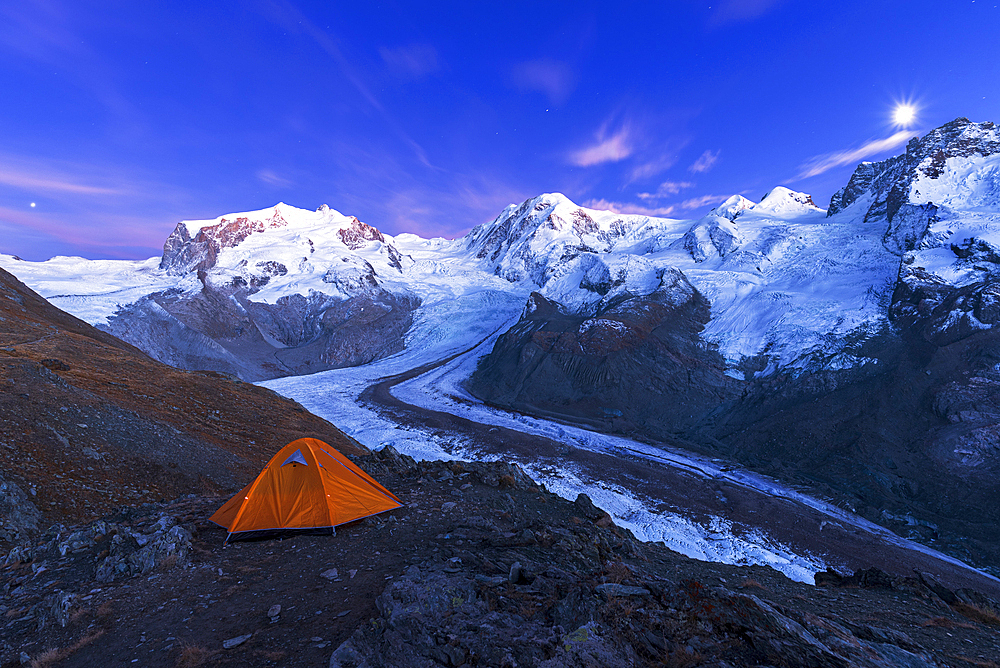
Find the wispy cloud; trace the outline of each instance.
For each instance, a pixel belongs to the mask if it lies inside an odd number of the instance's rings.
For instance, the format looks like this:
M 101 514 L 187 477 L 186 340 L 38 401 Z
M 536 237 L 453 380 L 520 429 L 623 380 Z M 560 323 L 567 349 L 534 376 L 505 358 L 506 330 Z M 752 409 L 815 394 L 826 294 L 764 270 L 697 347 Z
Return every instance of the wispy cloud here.
M 342 75 L 373 108 L 377 110 L 392 131 L 413 150 L 418 160 L 425 166 L 431 169 L 435 169 L 422 146 L 415 141 L 381 103 L 367 84 L 352 60 L 346 56 L 331 33 L 315 24 L 297 7 L 287 0 L 265 0 L 260 6 L 271 20 L 284 27 L 290 32 L 302 33 L 314 41 L 334 62 Z
M 779 4 L 780 0 L 719 0 L 711 16 L 710 25 L 714 26 L 749 21 L 757 18 L 770 10 Z
M 671 215 L 677 208 L 676 206 L 656 207 L 646 207 L 640 204 L 610 201 L 605 199 L 591 199 L 583 202 L 582 206 L 593 209 L 611 211 L 615 213 L 626 214 L 634 214 L 650 216 L 663 217 Z
M 667 181 L 660 184 L 655 192 L 651 193 L 643 192 L 638 194 L 638 198 L 648 201 L 661 199 L 670 196 L 678 194 L 683 190 L 693 187 L 695 184 L 691 182 L 683 182 Z
M 870 141 L 858 148 L 839 151 L 815 157 L 809 160 L 801 166 L 798 178 L 803 179 L 818 175 L 839 166 L 857 163 L 867 158 L 896 148 L 920 133 L 911 130 L 902 130 L 886 138 Z
M 711 150 L 707 150 L 688 168 L 690 172 L 699 173 L 704 173 L 709 171 L 714 166 L 718 159 L 720 151 L 711 152 Z
M 674 155 L 664 155 L 654 159 L 643 162 L 630 170 L 628 179 L 626 185 L 660 174 L 674 166 L 678 158 Z
M 262 169 L 257 172 L 256 175 L 259 180 L 266 184 L 280 188 L 287 188 L 292 186 L 295 184 L 288 179 L 281 176 L 269 169 Z
M 679 208 L 686 210 L 692 210 L 720 203 L 727 199 L 730 195 L 718 195 L 710 194 L 687 199 L 679 204 Z
M 411 44 L 393 48 L 381 47 L 379 52 L 384 62 L 389 69 L 396 74 L 416 79 L 422 78 L 439 70 L 441 66 L 437 50 L 431 44 Z
M 110 213 L 105 210 L 87 210 L 70 214 L 61 214 L 21 210 L 0 206 L 0 229 L 5 229 L 0 244 L 0 252 L 9 253 L 31 260 L 44 260 L 56 253 L 85 254 L 89 257 L 122 258 L 149 257 L 156 254 L 174 223 L 156 215 L 145 216 Z M 39 247 L 50 251 L 40 255 Z
M 119 194 L 123 192 L 120 188 L 92 185 L 81 182 L 78 178 L 71 175 L 49 170 L 13 169 L 0 168 L 0 184 L 14 187 L 38 194 L 49 193 L 68 193 L 88 195 L 110 195 Z
M 566 100 L 575 88 L 576 76 L 572 69 L 566 62 L 550 59 L 538 59 L 520 63 L 514 66 L 511 72 L 511 81 L 514 87 L 522 91 L 537 91 L 546 94 L 552 104 L 558 104 Z
M 577 166 L 586 167 L 611 162 L 618 162 L 627 158 L 631 155 L 634 149 L 630 135 L 629 127 L 626 125 L 612 134 L 608 135 L 607 123 L 597 132 L 596 143 L 586 148 L 573 152 L 570 156 L 570 162 Z

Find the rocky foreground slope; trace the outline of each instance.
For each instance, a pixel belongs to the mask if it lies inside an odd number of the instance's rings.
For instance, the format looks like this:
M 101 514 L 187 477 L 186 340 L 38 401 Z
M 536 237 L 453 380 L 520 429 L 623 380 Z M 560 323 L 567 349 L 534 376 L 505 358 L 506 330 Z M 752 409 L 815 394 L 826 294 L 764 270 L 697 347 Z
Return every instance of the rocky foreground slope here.
M 889 573 L 872 569 L 846 577 L 830 572 L 817 574 L 817 587 L 797 583 L 766 567 L 739 567 L 692 561 L 657 544 L 639 543 L 582 495 L 573 503 L 546 492 L 513 466 L 501 463 L 415 462 L 388 449 L 355 460 L 399 496 L 406 507 L 338 529 L 336 536 L 303 536 L 222 546 L 226 533 L 206 519 L 225 498 L 189 497 L 173 502 L 130 508 L 97 523 L 50 532 L 36 546 L 10 554 L 0 571 L 2 626 L 0 657 L 3 666 L 328 666 L 332 668 L 470 666 L 679 666 L 720 668 L 750 666 L 990 668 L 1000 665 L 1000 587 L 982 578 L 981 588 L 943 583 L 929 573 Z
M 347 453 L 360 454 L 366 450 L 325 421 L 305 411 L 301 406 L 272 392 L 213 372 L 187 372 L 156 362 L 141 351 L 54 307 L 0 268 L 0 431 L 0 547 L 7 548 L 33 538 L 54 523 L 74 523 L 94 519 L 122 506 L 174 497 L 182 494 L 229 489 L 258 472 L 275 451 L 292 440 L 306 435 L 322 438 Z

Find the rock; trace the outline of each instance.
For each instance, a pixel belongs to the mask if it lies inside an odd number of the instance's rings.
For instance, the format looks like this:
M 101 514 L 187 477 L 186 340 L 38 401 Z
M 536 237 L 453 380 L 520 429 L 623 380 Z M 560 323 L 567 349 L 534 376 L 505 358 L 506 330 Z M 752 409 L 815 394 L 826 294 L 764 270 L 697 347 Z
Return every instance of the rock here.
M 279 618 L 281 610 L 281 604 L 275 604 L 268 609 L 267 614 L 272 624 L 277 622 Z
M 465 466 L 479 481 L 492 487 L 498 487 L 504 485 L 515 489 L 524 490 L 537 485 L 517 464 L 503 461 L 496 461 L 492 462 L 466 462 Z
M 451 510 L 457 506 L 457 502 L 446 502 L 441 505 L 441 511 L 446 512 Z
M 356 575 L 358 571 L 356 570 L 358 569 L 350 569 L 348 572 L 350 580 L 351 579 L 353 579 Z
M 950 605 L 955 604 L 959 600 L 955 593 L 943 586 L 938 580 L 928 573 L 918 571 L 917 575 L 922 583 L 944 602 Z
M 120 577 L 147 573 L 171 561 L 185 561 L 191 550 L 192 533 L 176 523 L 176 519 L 164 515 L 154 524 L 152 534 L 142 534 L 134 532 L 123 526 L 111 525 L 105 527 L 109 532 L 114 530 L 115 534 L 112 539 L 109 554 L 98 567 L 95 577 L 98 582 L 110 582 Z
M 509 584 L 518 584 L 521 579 L 523 574 L 522 570 L 522 566 L 520 562 L 514 562 L 511 567 L 509 572 L 508 579 Z
M 380 450 L 373 453 L 373 456 L 383 463 L 389 470 L 399 473 L 407 473 L 417 469 L 416 461 L 412 457 L 400 453 L 391 445 L 386 445 Z
M 13 481 L 6 478 L 0 473 L 0 517 L 4 518 L 0 526 L 0 538 L 12 542 L 21 543 L 26 542 L 38 534 L 42 515 L 26 493 Z M 9 559 L 5 563 L 12 563 Z
M 828 566 L 826 571 L 818 572 L 814 575 L 814 582 L 817 587 L 831 586 L 833 587 L 842 586 L 845 580 L 845 577 Z
M 329 668 L 356 668 L 362 665 L 364 660 L 354 648 L 350 638 L 334 651 L 329 662 Z
M 573 503 L 579 512 L 588 519 L 594 520 L 598 520 L 604 517 L 607 513 L 601 509 L 596 507 L 588 495 L 581 492 Z
M 338 578 L 338 570 L 335 568 L 331 568 L 321 573 L 320 576 L 326 579 L 330 580 L 334 580 Z
M 241 645 L 251 638 L 253 634 L 251 633 L 232 638 L 227 640 L 223 642 L 223 649 L 231 649 Z

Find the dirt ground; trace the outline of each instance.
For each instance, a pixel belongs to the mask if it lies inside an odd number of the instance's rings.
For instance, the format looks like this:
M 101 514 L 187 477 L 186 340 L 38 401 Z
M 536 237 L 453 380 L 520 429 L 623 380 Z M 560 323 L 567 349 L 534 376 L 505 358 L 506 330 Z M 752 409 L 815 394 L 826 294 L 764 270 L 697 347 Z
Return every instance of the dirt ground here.
M 72 550 L 54 561 L 13 563 L 0 570 L 2 666 L 224 666 L 327 666 L 332 652 L 356 631 L 380 617 L 376 598 L 413 565 L 450 572 L 469 571 L 503 581 L 514 561 L 559 567 L 585 580 L 622 564 L 650 580 L 726 586 L 805 614 L 900 630 L 913 642 L 949 666 L 997 666 L 1000 649 L 1000 618 L 975 620 L 933 597 L 904 589 L 819 588 L 794 582 L 767 567 L 738 567 L 693 561 L 655 544 L 637 544 L 605 519 L 595 524 L 575 504 L 507 476 L 488 484 L 459 465 L 430 461 L 408 471 L 392 471 L 377 463 L 366 467 L 405 503 L 405 508 L 339 528 L 335 536 L 306 536 L 225 544 L 226 531 L 206 520 L 225 498 L 195 497 L 128 510 L 111 519 L 143 531 L 166 513 L 194 531 L 191 553 L 182 559 L 168 559 L 148 573 L 103 583 L 93 579 L 104 543 Z M 553 540 L 574 532 L 612 543 L 590 554 L 558 549 Z M 75 594 L 62 625 L 36 605 L 59 590 Z M 494 597 L 524 600 L 523 588 L 504 583 L 494 589 Z M 228 650 L 226 641 L 246 637 Z

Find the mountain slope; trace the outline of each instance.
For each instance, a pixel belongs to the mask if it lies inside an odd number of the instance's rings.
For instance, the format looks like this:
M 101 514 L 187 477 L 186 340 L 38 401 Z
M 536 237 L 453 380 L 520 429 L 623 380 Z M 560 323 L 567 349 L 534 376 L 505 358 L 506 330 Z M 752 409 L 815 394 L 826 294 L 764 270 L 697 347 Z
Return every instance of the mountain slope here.
M 301 436 L 318 437 L 353 455 L 365 450 L 326 421 L 307 413 L 299 405 L 268 390 L 212 373 L 185 372 L 156 362 L 137 349 L 57 309 L 0 268 L 0 386 L 0 471 L 5 479 L 0 496 L 0 514 L 4 519 L 0 542 L 18 542 L 57 522 L 76 522 L 92 519 L 124 505 L 175 497 L 186 493 L 236 489 L 245 484 L 280 447 Z

